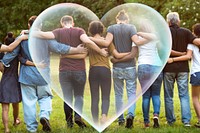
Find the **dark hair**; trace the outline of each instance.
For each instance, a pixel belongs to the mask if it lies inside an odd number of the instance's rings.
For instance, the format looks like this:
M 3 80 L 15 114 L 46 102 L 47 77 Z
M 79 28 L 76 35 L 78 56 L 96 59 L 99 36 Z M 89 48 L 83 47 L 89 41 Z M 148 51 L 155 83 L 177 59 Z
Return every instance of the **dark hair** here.
M 5 45 L 8 45 L 12 43 L 13 41 L 14 43 L 15 38 L 13 37 L 13 33 L 12 32 L 8 32 L 7 35 L 4 40 Z
M 33 23 L 37 17 L 38 16 L 31 16 L 28 21 L 28 23 L 30 26 L 31 27 Z
M 123 21 L 128 20 L 129 20 L 129 16 L 128 15 L 125 11 L 126 10 L 122 10 L 117 14 L 116 19 Z
M 193 25 L 192 29 L 193 29 L 194 34 L 198 37 L 200 37 L 200 23 L 195 23 L 197 24 Z
M 103 26 L 102 22 L 98 21 L 92 21 L 89 25 L 88 32 L 93 36 L 97 34 L 102 34 L 104 30 L 104 24 Z
M 197 36 L 199 39 L 200 35 L 200 23 L 196 23 L 196 24 L 192 26 L 193 34 L 194 32 L 195 36 Z M 200 53 L 200 46 L 198 46 L 199 50 Z

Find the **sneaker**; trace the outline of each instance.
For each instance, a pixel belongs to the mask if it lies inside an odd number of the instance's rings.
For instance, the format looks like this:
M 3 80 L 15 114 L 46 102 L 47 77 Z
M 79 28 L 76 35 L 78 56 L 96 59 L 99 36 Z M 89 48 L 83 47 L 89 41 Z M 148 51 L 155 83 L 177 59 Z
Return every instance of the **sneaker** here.
M 149 123 L 144 123 L 144 127 L 147 128 L 151 127 L 150 126 Z
M 49 121 L 49 120 L 44 117 L 43 116 L 40 120 L 40 124 L 41 123 L 43 127 L 42 130 L 45 132 L 50 132 L 51 131 L 51 127 Z
M 187 127 L 191 127 L 190 123 L 184 123 L 184 126 Z
M 124 127 L 128 128 L 132 128 L 133 126 L 133 121 L 134 117 L 132 116 L 128 116 L 126 120 L 126 126 Z
M 123 120 L 122 120 L 118 122 L 119 127 L 120 126 L 124 126 L 125 121 Z
M 159 121 L 158 116 L 154 116 L 153 118 L 153 122 L 154 122 L 153 128 L 159 128 Z
M 81 128 L 85 128 L 86 126 L 86 125 L 82 120 L 81 118 L 76 117 L 75 119 L 75 123 Z
M 198 121 L 195 125 L 195 127 L 200 128 L 200 121 Z

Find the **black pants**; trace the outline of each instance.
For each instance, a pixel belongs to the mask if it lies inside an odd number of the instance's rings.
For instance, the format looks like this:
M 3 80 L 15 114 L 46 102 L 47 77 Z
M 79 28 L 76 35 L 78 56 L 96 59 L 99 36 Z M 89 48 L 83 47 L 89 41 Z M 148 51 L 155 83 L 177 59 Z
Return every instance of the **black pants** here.
M 101 97 L 102 101 L 101 110 L 102 111 L 101 114 L 105 114 L 107 115 L 108 113 L 110 101 L 111 82 L 111 73 L 110 69 L 109 69 L 105 67 L 99 66 L 94 66 L 96 67 L 92 67 L 89 72 L 89 79 L 91 95 L 91 109 L 93 120 L 94 122 L 98 122 L 99 114 L 99 107 L 98 109 L 99 103 L 99 96 L 100 86 L 101 88 Z

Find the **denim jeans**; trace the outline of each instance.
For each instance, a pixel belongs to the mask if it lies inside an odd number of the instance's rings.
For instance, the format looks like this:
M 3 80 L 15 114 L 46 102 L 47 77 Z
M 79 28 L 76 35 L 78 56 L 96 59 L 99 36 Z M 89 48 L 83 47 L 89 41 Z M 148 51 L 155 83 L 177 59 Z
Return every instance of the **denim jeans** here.
M 188 72 L 173 73 L 165 72 L 164 75 L 164 90 L 165 108 L 165 112 L 167 120 L 169 124 L 175 122 L 176 120 L 174 112 L 173 96 L 174 90 L 174 85 L 176 79 L 176 81 L 178 86 L 178 90 L 181 107 L 182 122 L 185 123 L 189 123 L 191 118 L 190 103 L 189 99 L 188 86 Z
M 64 109 L 67 123 L 68 122 L 72 122 L 73 112 L 72 108 L 69 106 L 73 106 L 72 100 L 73 102 L 73 96 L 75 100 L 74 106 L 75 110 L 77 110 L 80 114 L 82 113 L 83 103 L 83 99 L 84 89 L 86 81 L 86 74 L 85 70 L 82 71 L 60 71 L 59 74 L 59 79 L 63 93 L 64 101 Z M 75 111 L 75 117 L 79 117 L 80 119 L 80 117 Z
M 132 101 L 136 99 L 136 68 L 134 67 L 122 68 L 118 68 L 114 67 L 113 70 L 113 80 L 114 82 L 115 98 L 116 112 L 117 114 L 121 112 L 123 108 L 123 96 L 124 84 L 124 80 L 126 83 L 126 88 L 128 100 L 128 103 L 126 104 L 132 103 Z M 133 116 L 133 118 L 135 114 L 134 114 L 136 106 L 134 103 L 128 110 L 128 116 Z M 124 116 L 125 115 L 121 114 L 118 119 L 120 121 L 124 121 Z
M 44 86 L 36 86 L 26 85 L 21 83 L 22 100 L 24 116 L 24 120 L 26 124 L 26 127 L 29 132 L 35 132 L 37 131 L 38 123 L 36 119 L 37 119 L 37 110 L 36 106 L 37 102 L 38 102 L 40 109 L 39 118 L 45 117 L 46 118 L 49 120 L 49 117 L 52 110 L 52 103 L 51 98 L 52 100 L 52 94 L 49 86 L 48 85 Z
M 144 123 L 149 123 L 149 114 L 150 102 L 150 98 L 152 98 L 154 112 L 152 113 L 155 115 L 159 115 L 160 111 L 160 103 L 161 105 L 160 99 L 161 83 L 162 85 L 163 76 L 162 72 L 161 72 L 151 86 L 147 89 L 148 88 L 143 88 L 149 81 L 151 81 L 152 76 L 157 73 L 158 74 L 159 69 L 160 71 L 160 67 L 149 65 L 143 64 L 145 65 L 139 65 L 138 68 L 138 78 L 141 85 L 142 89 L 142 90 L 146 90 L 146 91 L 143 95 L 142 107 L 143 113 Z

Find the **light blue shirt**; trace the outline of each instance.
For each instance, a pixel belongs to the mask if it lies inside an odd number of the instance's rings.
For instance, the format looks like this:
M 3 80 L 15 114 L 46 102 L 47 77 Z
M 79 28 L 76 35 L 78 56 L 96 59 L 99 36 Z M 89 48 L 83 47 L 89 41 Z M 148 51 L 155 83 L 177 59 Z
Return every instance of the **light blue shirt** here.
M 61 54 L 67 54 L 69 51 L 71 46 L 59 43 L 55 40 L 49 40 L 35 39 L 34 43 L 31 43 L 32 46 L 30 47 L 28 41 L 29 40 L 22 41 L 19 46 L 16 47 L 13 51 L 6 54 L 4 56 L 2 60 L 2 63 L 7 67 L 9 67 L 9 63 L 17 56 L 19 55 L 23 58 L 20 59 L 21 64 L 20 65 L 19 82 L 28 85 L 33 85 L 38 86 L 47 85 L 47 82 L 51 81 L 50 80 L 50 70 L 49 66 L 50 60 L 50 51 L 55 52 Z M 29 48 L 34 48 L 34 47 L 38 47 L 33 50 L 30 51 L 37 52 L 33 54 L 36 54 L 38 58 L 36 59 L 39 60 L 44 61 L 45 65 L 46 63 L 48 67 L 45 67 L 47 68 L 43 70 L 47 72 L 48 77 L 44 77 L 48 79 L 47 80 L 46 82 L 35 66 L 29 66 L 25 64 L 27 60 L 32 61 L 32 59 L 30 53 Z

